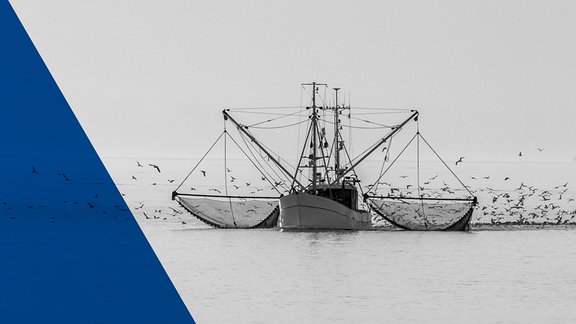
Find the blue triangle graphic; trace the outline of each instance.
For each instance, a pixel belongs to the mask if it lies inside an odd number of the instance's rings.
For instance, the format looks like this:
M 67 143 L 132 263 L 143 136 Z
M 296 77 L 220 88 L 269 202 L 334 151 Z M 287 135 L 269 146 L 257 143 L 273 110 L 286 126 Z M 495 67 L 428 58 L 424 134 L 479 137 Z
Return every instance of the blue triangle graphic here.
M 125 203 L 94 149 L 13 10 L 8 1 L 0 1 L 0 261 L 0 323 L 194 323 L 191 316 Z

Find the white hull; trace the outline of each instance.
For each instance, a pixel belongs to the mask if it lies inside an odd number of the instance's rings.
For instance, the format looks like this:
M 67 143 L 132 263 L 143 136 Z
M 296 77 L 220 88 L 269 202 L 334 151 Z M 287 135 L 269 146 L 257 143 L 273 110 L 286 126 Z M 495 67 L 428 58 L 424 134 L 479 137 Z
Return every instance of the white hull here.
M 278 226 L 282 229 L 307 229 L 330 230 L 337 230 L 341 229 L 352 230 L 368 229 L 372 227 L 371 218 L 370 214 L 366 212 L 353 210 L 338 202 L 322 197 L 305 193 L 297 193 L 288 195 L 280 198 L 280 212 L 278 220 Z

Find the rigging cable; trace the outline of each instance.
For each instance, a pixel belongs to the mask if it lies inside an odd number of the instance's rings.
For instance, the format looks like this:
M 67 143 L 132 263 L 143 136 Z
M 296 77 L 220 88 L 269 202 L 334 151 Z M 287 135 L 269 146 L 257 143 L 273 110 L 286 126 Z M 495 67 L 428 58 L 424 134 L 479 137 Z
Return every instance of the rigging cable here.
M 415 134 L 405 147 L 404 147 L 398 155 L 389 165 L 383 173 L 382 172 L 376 181 L 379 182 L 381 179 L 388 171 L 394 164 L 403 153 L 405 151 L 415 138 L 416 136 L 416 134 Z
M 354 117 L 349 117 L 352 119 L 353 119 L 364 122 L 370 124 L 372 124 L 380 126 L 384 128 L 393 128 L 394 126 L 385 125 L 381 124 L 371 121 L 358 118 Z M 360 127 L 359 125 L 358 127 Z
M 263 175 L 266 180 L 270 183 L 270 179 L 275 179 L 262 164 L 259 159 L 255 156 L 255 154 L 253 150 L 257 150 L 252 145 L 252 144 L 247 143 L 247 142 L 244 136 L 247 136 L 240 133 L 240 137 L 244 143 L 250 153 L 253 157 L 255 161 L 253 161 L 248 157 L 259 172 Z M 266 159 L 259 154 L 258 154 L 263 162 L 267 164 L 268 167 L 276 177 L 281 180 L 282 178 L 281 176 L 277 174 L 273 168 L 267 163 Z M 255 165 L 258 163 L 259 167 Z
M 270 122 L 278 120 L 284 118 L 296 115 L 301 113 L 301 110 L 296 111 L 296 112 L 288 114 L 276 114 L 280 116 L 278 117 L 256 123 L 251 125 L 247 125 L 247 127 L 255 127 L 255 126 Z
M 312 127 L 307 127 L 308 131 L 306 137 L 304 141 L 305 144 L 302 146 L 302 150 L 300 154 L 300 156 L 298 160 L 297 165 L 295 172 L 290 189 L 293 189 L 295 184 L 295 180 L 299 177 L 301 178 L 300 179 L 304 176 L 300 170 L 301 164 L 304 157 L 304 152 L 306 151 L 308 140 L 309 140 Z
M 234 226 L 236 229 L 238 227 L 236 221 L 235 223 L 234 211 L 231 198 L 229 196 L 228 189 L 227 170 L 228 172 L 227 163 L 227 138 L 229 135 L 226 129 L 226 120 L 224 120 L 224 132 L 226 135 L 224 138 L 224 170 L 223 168 L 224 176 L 224 184 L 225 194 L 228 198 L 229 205 L 232 218 Z
M 270 120 L 256 124 L 248 126 L 244 126 L 248 128 L 263 129 L 277 129 L 286 128 L 302 124 L 303 123 L 307 121 L 299 121 L 295 123 L 286 125 L 278 126 L 271 126 L 267 127 L 259 126 L 253 126 L 256 125 L 263 124 L 263 123 L 272 121 L 273 120 Z
M 343 147 L 343 148 L 347 158 L 348 158 L 348 162 L 350 166 L 353 165 L 351 160 L 350 155 L 346 146 Z M 360 185 L 356 186 L 360 189 L 360 195 L 363 196 L 364 196 L 364 192 L 362 186 Z M 358 178 L 358 176 L 354 168 L 351 172 L 355 177 L 357 180 Z
M 297 120 L 302 121 L 302 116 L 303 108 L 302 110 L 303 92 L 304 86 L 301 86 L 300 96 L 300 100 L 299 119 Z M 296 149 L 296 154 L 298 154 L 300 145 L 301 135 L 301 125 L 299 122 L 298 127 L 298 135 Z M 298 164 L 297 165 L 297 169 L 299 166 L 300 161 L 301 159 L 301 155 L 298 160 L 299 160 Z M 293 183 L 291 187 L 292 189 L 293 185 Z
M 417 148 L 417 161 L 416 159 L 417 167 L 417 187 L 418 197 L 423 198 L 421 195 L 420 178 L 420 137 L 421 139 L 419 128 L 419 119 L 416 119 L 416 124 L 417 130 L 416 134 L 417 136 L 417 140 L 416 144 Z M 428 220 L 426 216 L 426 212 L 424 204 L 424 200 L 420 200 L 422 211 L 422 216 L 424 223 L 425 226 L 427 227 Z
M 378 174 L 382 174 L 383 171 L 385 166 L 386 162 L 390 161 L 389 160 L 390 149 L 392 144 L 392 140 L 394 137 L 395 136 L 391 136 L 388 141 L 388 146 L 386 147 L 384 147 L 383 151 L 386 150 L 386 153 L 382 162 L 382 165 L 380 169 L 380 173 Z M 377 193 L 379 188 L 380 182 L 378 178 L 374 184 L 372 184 L 372 188 L 374 188 L 375 186 L 374 192 Z
M 224 134 L 226 132 L 222 132 L 219 136 L 210 147 L 208 150 L 198 162 L 184 179 L 175 190 L 175 192 L 181 187 L 195 170 L 209 153 L 221 138 Z
M 468 192 L 470 195 L 474 197 L 474 194 L 469 190 L 467 186 L 463 184 L 463 183 L 456 175 L 452 170 L 439 155 L 426 140 L 425 138 L 421 136 L 422 138 L 422 139 L 432 151 L 440 160 L 444 165 L 452 174 L 459 182 Z
M 329 176 L 328 175 L 328 165 L 326 161 L 324 150 L 323 141 L 321 145 L 320 143 L 320 150 L 322 158 L 322 162 L 324 167 L 325 173 L 325 177 Z M 331 196 L 331 188 L 330 184 L 326 178 L 325 180 L 328 185 L 328 189 Z M 319 125 L 317 123 L 316 125 L 316 131 L 319 132 L 321 131 L 318 129 Z M 324 139 L 323 140 L 324 142 Z

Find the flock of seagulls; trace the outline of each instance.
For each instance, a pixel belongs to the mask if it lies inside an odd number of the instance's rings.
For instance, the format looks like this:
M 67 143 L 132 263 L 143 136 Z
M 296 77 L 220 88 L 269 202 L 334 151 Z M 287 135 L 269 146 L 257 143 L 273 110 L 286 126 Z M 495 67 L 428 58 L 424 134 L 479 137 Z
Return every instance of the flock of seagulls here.
M 561 184 L 549 189 L 542 189 L 521 183 L 519 187 L 512 190 L 506 191 L 497 190 L 490 188 L 484 188 L 479 190 L 479 195 L 484 197 L 485 202 L 478 207 L 478 213 L 476 222 L 482 224 L 503 224 L 526 225 L 550 224 L 563 225 L 576 223 L 576 207 L 574 203 L 574 198 L 565 196 L 569 190 L 568 183 Z
M 480 201 L 476 218 L 475 223 L 479 225 L 488 224 L 494 225 L 505 224 L 519 225 L 552 224 L 562 225 L 571 224 L 576 224 L 576 207 L 574 204 L 575 198 L 567 198 L 566 195 L 569 192 L 568 183 L 561 184 L 549 189 L 541 189 L 531 185 L 527 185 L 522 182 L 519 187 L 512 190 L 498 190 L 488 187 L 478 187 L 474 190 Z M 465 157 L 461 156 L 455 163 L 456 167 Z M 509 181 L 511 177 L 505 176 L 503 181 Z M 524 157 L 522 151 L 520 151 L 517 157 Z M 539 152 L 545 151 L 543 148 L 536 147 Z M 484 176 L 483 179 L 490 179 L 490 176 Z M 477 180 L 477 177 L 471 177 L 472 180 Z
M 576 224 L 576 196 L 569 183 L 565 182 L 549 188 L 538 188 L 534 185 L 522 182 L 519 186 L 511 190 L 501 190 L 483 185 L 486 181 L 495 177 L 488 175 L 469 177 L 473 180 L 469 188 L 479 199 L 479 203 L 474 214 L 473 224 L 480 225 L 500 225 L 504 224 L 531 225 L 563 225 Z M 437 179 L 438 175 L 422 180 L 422 186 L 417 189 L 415 185 L 407 184 L 403 187 L 394 187 L 390 182 L 382 181 L 378 182 L 376 187 L 366 185 L 367 193 L 376 194 L 374 190 L 379 189 L 395 195 L 414 195 L 420 189 L 422 195 L 430 197 L 440 197 L 447 194 L 455 194 L 454 188 Z M 228 193 L 232 195 L 236 192 L 240 195 L 255 195 L 261 193 L 274 194 L 276 189 L 285 190 L 289 184 L 283 181 L 274 181 L 268 183 L 266 177 L 260 177 L 262 184 L 251 181 L 242 181 L 240 176 L 234 175 L 232 169 L 226 168 Z M 132 203 L 127 199 L 132 210 L 136 216 L 141 215 L 144 220 L 168 220 L 172 218 L 184 224 L 188 222 L 187 215 L 180 206 L 172 207 L 154 205 L 149 207 L 143 200 Z M 152 182 L 141 184 L 155 186 L 160 183 L 164 183 L 167 192 L 172 192 L 175 179 L 161 179 L 157 177 L 163 175 L 161 167 L 154 163 L 143 163 L 136 161 L 137 168 L 147 169 L 151 171 L 140 171 L 139 176 L 129 175 L 132 182 L 141 182 L 141 178 L 154 178 Z M 69 200 L 64 200 L 63 203 L 94 210 L 99 208 L 98 195 L 96 192 L 93 197 L 87 201 Z M 222 187 L 212 187 L 196 184 L 186 187 L 192 192 L 222 195 L 224 191 Z M 74 183 L 74 179 L 64 172 L 57 170 L 57 174 L 64 183 Z M 35 176 L 40 176 L 47 171 L 32 165 L 30 171 Z M 202 179 L 209 180 L 210 172 L 198 169 L 197 173 Z M 466 162 L 466 156 L 460 156 L 453 164 L 459 167 Z M 116 212 L 126 213 L 131 211 L 119 205 L 115 207 Z M 0 201 L 0 207 L 10 210 L 11 206 L 6 202 Z M 509 175 L 495 181 L 513 182 Z M 398 179 L 407 179 L 407 175 L 399 175 Z M 518 157 L 523 157 L 522 152 L 518 152 Z M 28 205 L 27 208 L 33 208 L 38 206 Z M 541 153 L 544 148 L 536 148 Z
M 67 187 L 62 187 L 60 198 L 62 199 L 54 204 L 54 201 L 37 202 L 7 201 L 0 201 L 0 207 L 6 210 L 10 220 L 17 220 L 23 211 L 22 208 L 38 213 L 38 211 L 51 214 L 49 219 L 51 223 L 54 223 L 70 214 L 74 215 L 83 213 L 89 210 L 97 213 L 106 214 L 110 214 L 113 219 L 118 219 L 123 218 L 129 221 L 133 219 L 131 215 L 125 213 L 130 212 L 130 210 L 120 205 L 113 206 L 111 211 L 110 206 L 104 207 L 109 201 L 103 203 L 98 192 L 96 185 L 91 196 L 83 190 L 78 191 L 65 189 Z M 59 170 L 43 170 L 36 165 L 32 165 L 31 170 L 32 176 L 41 178 L 44 177 L 41 181 L 49 184 L 53 181 L 59 181 L 55 178 L 49 179 L 57 175 L 61 180 L 63 184 L 69 183 L 69 185 L 79 184 L 84 186 L 84 183 L 74 181 L 74 179 L 67 174 Z M 50 186 L 50 190 L 54 190 L 56 196 L 60 190 L 58 186 Z M 0 210 L 0 215 L 5 215 Z

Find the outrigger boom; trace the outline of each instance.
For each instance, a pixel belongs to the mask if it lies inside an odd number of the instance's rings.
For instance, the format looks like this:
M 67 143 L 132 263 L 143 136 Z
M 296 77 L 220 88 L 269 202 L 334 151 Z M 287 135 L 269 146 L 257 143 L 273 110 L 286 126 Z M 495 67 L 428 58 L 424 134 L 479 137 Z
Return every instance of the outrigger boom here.
M 236 127 L 240 131 L 250 138 L 250 140 L 262 150 L 281 170 L 297 184 L 302 188 L 304 187 L 285 167 L 264 147 L 260 143 L 247 129 L 249 128 L 239 123 L 233 118 L 228 113 L 226 109 L 222 111 L 225 120 L 230 120 Z

